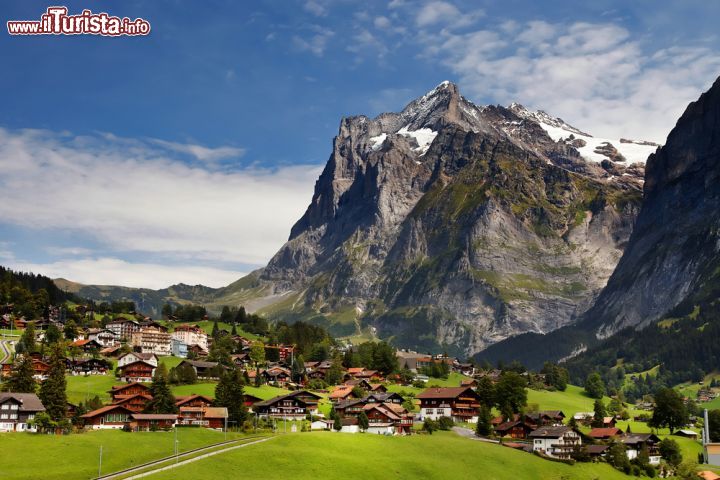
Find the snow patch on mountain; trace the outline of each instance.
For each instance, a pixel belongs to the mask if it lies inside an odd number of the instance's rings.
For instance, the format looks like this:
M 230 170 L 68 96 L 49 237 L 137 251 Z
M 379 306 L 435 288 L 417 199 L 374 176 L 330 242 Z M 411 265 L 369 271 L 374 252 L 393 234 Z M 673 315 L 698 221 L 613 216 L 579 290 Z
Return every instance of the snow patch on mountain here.
M 589 161 L 599 163 L 608 159 L 617 162 L 625 161 L 626 166 L 637 162 L 644 165 L 649 155 L 657 149 L 658 145 L 651 142 L 636 141 L 623 139 L 622 140 L 595 137 L 568 124 L 559 118 L 553 117 L 542 111 L 531 111 L 519 104 L 513 102 L 508 108 L 521 117 L 534 121 L 539 124 L 554 141 L 568 143 L 574 146 L 583 158 Z M 616 153 L 621 156 L 614 155 Z
M 387 137 L 387 133 L 382 133 L 382 134 L 372 137 L 369 138 L 370 146 L 372 151 L 377 151 L 381 148 L 385 141 Z
M 437 132 L 429 128 L 423 128 L 413 131 L 408 130 L 408 125 L 399 130 L 397 134 L 414 138 L 419 145 L 413 150 L 420 155 L 418 156 L 423 156 L 427 151 L 437 135 Z

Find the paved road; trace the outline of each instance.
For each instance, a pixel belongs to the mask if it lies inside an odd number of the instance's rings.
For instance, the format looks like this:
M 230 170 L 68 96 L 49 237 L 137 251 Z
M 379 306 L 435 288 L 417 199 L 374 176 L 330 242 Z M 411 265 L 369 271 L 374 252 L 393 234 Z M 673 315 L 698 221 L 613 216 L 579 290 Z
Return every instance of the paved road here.
M 463 427 L 459 427 L 455 426 L 457 427 L 453 427 L 453 431 L 459 435 L 472 440 L 480 441 L 490 443 L 494 443 L 496 444 L 501 443 L 497 440 L 495 440 L 479 437 L 476 436 L 474 431 L 468 428 Z
M 13 349 L 11 347 L 9 341 L 5 340 L 0 340 L 0 364 L 5 363 L 11 357 Z

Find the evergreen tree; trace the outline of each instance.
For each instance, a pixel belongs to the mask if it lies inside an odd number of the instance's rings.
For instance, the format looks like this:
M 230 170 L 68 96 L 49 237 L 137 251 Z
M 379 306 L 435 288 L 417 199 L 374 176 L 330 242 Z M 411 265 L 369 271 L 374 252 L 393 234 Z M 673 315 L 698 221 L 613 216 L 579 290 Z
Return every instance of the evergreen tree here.
M 63 331 L 64 335 L 67 340 L 73 341 L 78 337 L 78 332 L 76 323 L 73 319 L 69 319 L 66 323 Z
M 244 306 L 240 306 L 235 316 L 235 322 L 241 324 L 246 324 L 248 320 L 246 311 Z
M 153 381 L 157 381 L 160 378 L 164 379 L 167 383 L 169 377 L 169 373 L 167 367 L 165 363 L 159 363 L 155 370 L 153 374 Z
M 490 407 L 496 403 L 495 387 L 491 379 L 487 376 L 482 376 L 478 381 L 478 385 L 476 389 L 477 394 L 480 398 L 480 403 L 486 406 Z
M 304 360 L 302 355 L 298 355 L 294 360 L 292 367 L 292 377 L 293 381 L 297 383 L 301 383 L 304 378 L 306 373 L 305 368 Z
M 609 447 L 606 452 L 606 461 L 611 465 L 617 469 L 622 470 L 628 469 L 630 467 L 630 463 L 626 453 L 626 448 L 624 444 L 612 440 Z
M 495 388 L 495 395 L 499 406 L 511 409 L 513 413 L 521 412 L 527 403 L 526 381 L 522 375 L 512 371 L 507 371 L 502 373 Z
M 668 438 L 664 438 L 659 444 L 659 452 L 662 458 L 671 466 L 676 467 L 681 464 L 683 459 L 682 454 L 680 448 L 678 444 L 675 440 Z
M 215 321 L 214 319 L 211 335 L 213 339 L 217 339 L 220 333 L 220 330 L 217 319 Z
M 62 334 L 58 328 L 58 327 L 53 324 L 50 324 L 45 332 L 44 340 L 45 344 L 50 345 L 54 344 L 61 340 Z
M 222 375 L 215 389 L 215 406 L 226 407 L 228 411 L 228 422 L 232 422 L 240 427 L 247 418 L 248 413 L 245 404 L 244 387 L 243 389 L 244 380 L 240 371 L 236 369 L 232 369 Z
M 650 465 L 650 457 L 647 445 L 643 443 L 639 452 L 635 460 L 636 463 L 644 469 Z
M 591 398 L 600 399 L 605 395 L 605 386 L 600 375 L 596 372 L 592 372 L 587 378 L 585 384 L 585 391 Z
M 236 323 L 233 321 L 232 325 L 231 334 L 233 337 L 238 335 L 237 329 L 236 327 Z
M 604 426 L 604 419 L 607 415 L 606 408 L 604 404 L 601 399 L 596 399 L 594 403 L 594 414 L 591 426 L 595 428 L 600 428 Z
M 67 398 L 66 394 L 65 361 L 61 345 L 55 345 L 52 351 L 49 370 L 47 379 L 42 384 L 39 393 L 39 397 L 43 404 L 49 417 L 52 421 L 59 422 L 65 419 L 67 412 Z
M 146 405 L 144 412 L 147 413 L 159 413 L 166 414 L 175 413 L 178 411 L 175 398 L 171 392 L 167 382 L 167 375 L 157 375 L 156 373 L 150 388 L 150 394 L 153 398 Z
M 28 356 L 23 356 L 18 360 L 17 360 L 6 385 L 8 391 L 18 393 L 35 393 L 36 389 L 36 383 L 33 377 L 34 371 L 32 363 L 32 359 Z
M 329 385 L 335 385 L 339 384 L 342 380 L 343 375 L 342 362 L 342 357 L 338 356 L 334 358 L 330 367 L 326 373 L 325 380 Z
M 342 421 L 340 416 L 336 413 L 334 418 L 333 427 L 334 430 L 339 432 L 342 428 Z
M 162 317 L 166 319 L 169 319 L 172 315 L 172 307 L 170 304 L 166 303 L 162 306 L 161 313 Z
M 477 425 L 476 426 L 476 435 L 486 437 L 491 435 L 493 431 L 492 426 L 492 418 L 491 411 L 489 407 L 483 404 L 480 408 Z
M 28 322 L 26 327 L 21 337 L 20 342 L 22 342 L 24 346 L 25 350 L 28 354 L 35 353 L 37 350 L 37 345 L 35 335 L 35 326 L 34 322 Z
M 359 414 L 358 419 L 358 423 L 359 427 L 363 432 L 367 430 L 369 427 L 369 420 L 365 412 L 363 411 Z
M 265 362 L 265 348 L 263 343 L 259 341 L 254 341 L 251 346 L 249 355 L 251 359 L 256 367 Z

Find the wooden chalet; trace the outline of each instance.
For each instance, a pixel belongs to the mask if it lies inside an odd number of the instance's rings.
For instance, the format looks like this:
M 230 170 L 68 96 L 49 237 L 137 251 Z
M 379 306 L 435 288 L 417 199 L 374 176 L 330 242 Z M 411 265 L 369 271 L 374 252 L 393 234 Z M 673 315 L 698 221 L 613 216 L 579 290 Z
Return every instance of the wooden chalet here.
M 122 367 L 128 364 L 133 363 L 139 361 L 143 361 L 156 367 L 157 367 L 158 363 L 158 357 L 152 353 L 130 352 L 125 354 L 118 357 L 118 367 Z
M 533 412 L 525 414 L 525 420 L 536 427 L 549 426 L 562 426 L 566 417 L 562 411 L 558 410 L 544 410 L 546 411 Z
M 576 447 L 582 444 L 582 440 L 579 434 L 571 428 L 566 426 L 548 426 L 541 427 L 531 432 L 528 436 L 533 442 L 533 451 L 556 458 L 565 459 L 570 459 Z
M 329 394 L 328 398 L 333 402 L 337 402 L 341 400 L 346 400 L 350 398 L 356 398 L 353 392 L 354 387 L 346 385 L 341 385 L 336 388 Z
M 205 410 L 205 415 L 204 419 L 206 423 L 205 424 L 206 428 L 219 429 L 224 429 L 226 425 L 227 419 L 229 415 L 226 407 L 207 407 Z
M 625 445 L 628 458 L 631 460 L 635 459 L 641 451 L 643 447 L 647 448 L 650 458 L 650 464 L 657 465 L 660 463 L 661 457 L 659 451 L 659 446 L 660 440 L 658 436 L 650 433 L 645 433 L 635 434 L 631 433 L 623 436 L 618 440 Z
M 437 420 L 442 417 L 450 417 L 456 422 L 466 422 L 473 423 L 477 422 L 480 406 L 480 398 L 476 392 L 471 388 L 467 387 L 433 387 L 425 390 L 416 396 L 416 399 L 420 400 L 421 413 L 420 414 L 421 419 L 429 418 L 433 420 Z
M 246 393 L 244 395 L 244 405 L 249 408 L 253 407 L 253 405 L 259 402 L 264 401 L 260 398 Z
M 114 405 L 118 405 L 126 407 L 129 410 L 133 412 L 142 412 L 146 407 L 149 401 L 151 401 L 153 397 L 148 394 L 144 394 L 140 394 L 128 395 L 119 395 L 115 397 L 112 403 Z
M 498 424 L 494 428 L 496 434 L 501 437 L 510 437 L 514 439 L 524 439 L 528 438 L 529 434 L 536 429 L 536 426 L 527 422 L 523 419 L 515 419 Z
M 42 360 L 33 357 L 32 361 L 33 373 L 34 371 L 33 377 L 37 379 L 43 380 L 47 378 L 47 375 L 50 368 L 50 364 Z
M 220 371 L 223 367 L 217 362 L 191 360 L 185 359 L 177 366 L 186 365 L 191 366 L 195 371 L 198 379 L 217 379 Z
M 109 392 L 113 400 L 121 396 L 129 396 L 139 394 L 145 394 L 150 395 L 150 388 L 147 384 L 143 383 L 134 382 L 126 384 L 113 386 Z
M 73 375 L 104 375 L 112 368 L 112 364 L 104 359 L 90 358 L 82 358 L 78 359 L 66 359 L 66 368 L 68 372 Z
M 71 343 L 70 346 L 72 348 L 76 348 L 86 353 L 89 353 L 94 351 L 98 352 L 104 347 L 95 340 L 89 339 L 78 339 Z
M 121 429 L 130 424 L 130 417 L 134 412 L 121 405 L 109 405 L 85 414 L 81 416 L 86 427 L 93 429 Z
M 260 417 L 282 419 L 293 419 L 297 420 L 302 419 L 308 414 L 317 414 L 318 403 L 321 397 L 308 391 L 301 390 L 256 403 L 253 408 Z
M 168 430 L 172 428 L 176 425 L 178 416 L 175 414 L 159 414 L 137 413 L 130 414 L 130 428 L 134 431 Z
M 156 367 L 153 365 L 144 361 L 136 361 L 118 368 L 119 374 L 121 381 L 130 382 L 151 382 Z
M 262 376 L 264 377 L 267 383 L 273 384 L 282 387 L 286 386 L 290 382 L 291 378 L 291 374 L 290 370 L 282 367 L 275 366 L 267 369 L 262 372 Z
M 45 408 L 37 395 L 32 393 L 0 392 L 0 432 L 29 431 L 37 431 L 30 423 L 34 418 L 36 414 L 44 412 Z

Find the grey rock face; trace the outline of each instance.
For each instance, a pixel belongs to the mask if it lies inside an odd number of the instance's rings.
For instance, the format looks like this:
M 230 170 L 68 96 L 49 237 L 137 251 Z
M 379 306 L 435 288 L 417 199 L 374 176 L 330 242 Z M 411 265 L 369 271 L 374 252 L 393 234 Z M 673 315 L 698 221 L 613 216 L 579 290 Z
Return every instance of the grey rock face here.
M 593 322 L 599 337 L 606 337 L 627 326 L 643 326 L 658 319 L 681 302 L 694 296 L 702 296 L 704 289 L 717 282 L 720 236 L 720 78 L 698 101 L 691 103 L 668 137 L 666 145 L 648 159 L 642 209 L 627 249 L 596 305 L 587 314 L 588 321 Z
M 547 332 L 574 321 L 590 305 L 614 269 L 629 238 L 641 199 L 639 173 L 617 177 L 618 170 L 585 160 L 570 140 L 554 142 L 536 117 L 520 107 L 478 107 L 461 96 L 455 85 L 445 82 L 407 106 L 402 112 L 384 114 L 374 119 L 361 116 L 343 119 L 326 167 L 317 182 L 312 200 L 303 217 L 293 226 L 289 239 L 260 274 L 259 282 L 275 295 L 287 292 L 294 300 L 260 310 L 275 318 L 308 318 L 328 324 L 337 334 L 372 326 L 380 337 L 392 337 L 397 344 L 422 348 L 450 347 L 455 352 L 474 353 L 492 343 L 522 332 Z M 588 135 L 544 114 L 543 121 L 565 125 L 569 134 Z

